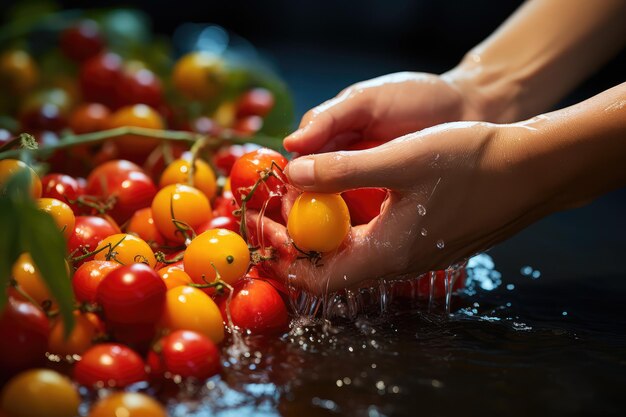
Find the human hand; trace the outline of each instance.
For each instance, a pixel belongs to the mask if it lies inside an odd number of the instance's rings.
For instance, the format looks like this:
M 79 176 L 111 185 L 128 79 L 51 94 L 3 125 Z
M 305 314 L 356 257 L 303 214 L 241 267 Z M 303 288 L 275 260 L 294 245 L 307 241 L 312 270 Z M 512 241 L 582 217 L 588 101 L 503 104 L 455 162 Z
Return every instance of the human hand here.
M 485 104 L 472 86 L 471 77 L 462 70 L 456 69 L 440 76 L 424 73 L 403 72 L 383 76 L 355 84 L 345 89 L 336 97 L 314 108 L 305 114 L 301 121 L 299 129 L 284 140 L 284 146 L 288 151 L 303 154 L 333 151 L 343 149 L 348 145 L 361 140 L 389 141 L 400 136 L 442 123 L 463 120 L 487 120 L 481 109 Z

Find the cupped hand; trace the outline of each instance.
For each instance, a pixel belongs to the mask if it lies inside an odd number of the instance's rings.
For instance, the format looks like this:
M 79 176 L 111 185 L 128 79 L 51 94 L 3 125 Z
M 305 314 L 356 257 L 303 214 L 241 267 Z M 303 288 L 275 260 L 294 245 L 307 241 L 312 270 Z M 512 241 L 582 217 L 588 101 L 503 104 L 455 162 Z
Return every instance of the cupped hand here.
M 541 179 L 542 173 L 527 172 L 525 167 L 528 145 L 536 136 L 535 129 L 524 124 L 501 125 L 473 122 L 458 122 L 441 125 L 401 137 L 375 148 L 359 151 L 340 151 L 301 157 L 289 163 L 285 171 L 292 185 L 301 190 L 334 193 L 365 187 L 379 187 L 391 190 L 379 216 L 366 225 L 353 227 L 343 246 L 333 253 L 324 254 L 320 262 L 316 264 L 307 259 L 297 259 L 300 255 L 291 243 L 285 227 L 269 219 L 254 214 L 248 218 L 248 227 L 259 227 L 267 244 L 278 251 L 269 266 L 282 278 L 316 293 L 348 287 L 372 278 L 416 276 L 427 271 L 444 268 L 491 246 L 545 215 L 550 210 L 539 202 L 547 200 L 535 183 Z M 285 198 L 286 215 L 291 198 Z
M 424 73 L 403 72 L 383 76 L 355 84 L 345 89 L 336 97 L 312 109 L 304 115 L 298 129 L 284 140 L 284 146 L 288 151 L 303 154 L 317 153 L 344 149 L 348 145 L 361 140 L 389 141 L 400 136 L 442 123 L 461 120 L 485 120 L 481 111 L 482 103 L 471 87 L 462 71 L 455 70 L 440 76 Z

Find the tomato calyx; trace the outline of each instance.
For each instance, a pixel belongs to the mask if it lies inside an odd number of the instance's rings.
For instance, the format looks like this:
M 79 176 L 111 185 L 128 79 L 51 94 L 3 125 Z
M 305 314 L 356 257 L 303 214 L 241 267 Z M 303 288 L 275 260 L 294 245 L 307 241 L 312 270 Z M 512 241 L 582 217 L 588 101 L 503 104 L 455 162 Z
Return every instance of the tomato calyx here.
M 322 253 L 317 251 L 306 251 L 298 247 L 292 239 L 290 243 L 296 250 L 300 255 L 296 257 L 297 260 L 304 259 L 308 259 L 314 267 L 321 267 L 324 265 L 321 263 L 322 259 Z
M 229 284 L 223 280 L 218 270 L 213 262 L 210 263 L 215 272 L 215 278 L 213 282 L 207 282 L 205 275 L 201 275 L 206 284 L 189 283 L 187 285 L 192 287 L 201 289 L 206 288 L 215 288 L 217 295 L 222 295 L 227 288 L 228 290 L 228 294 L 225 306 L 227 317 L 227 326 L 231 332 L 231 333 L 235 334 L 235 327 L 232 320 L 232 316 L 230 310 L 230 305 L 234 292 L 234 287 Z

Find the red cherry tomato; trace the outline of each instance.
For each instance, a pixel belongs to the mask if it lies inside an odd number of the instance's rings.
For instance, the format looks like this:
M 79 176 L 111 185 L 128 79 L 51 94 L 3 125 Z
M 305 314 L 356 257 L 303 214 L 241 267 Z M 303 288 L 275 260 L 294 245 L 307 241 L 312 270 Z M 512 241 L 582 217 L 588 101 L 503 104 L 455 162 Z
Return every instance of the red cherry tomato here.
M 239 99 L 237 103 L 237 117 L 240 118 L 246 116 L 256 116 L 265 117 L 273 108 L 275 101 L 272 92 L 264 88 L 254 88 L 244 93 Z
M 112 271 L 121 267 L 121 264 L 111 261 L 92 260 L 84 263 L 76 271 L 72 279 L 72 284 L 75 297 L 78 302 L 86 302 L 95 303 L 97 300 L 97 289 L 102 280 Z
M 148 324 L 155 323 L 160 319 L 164 306 L 166 285 L 157 273 L 146 264 L 136 263 L 118 268 L 107 274 L 98 287 L 97 294 L 97 301 L 102 307 L 106 321 L 121 324 Z
M 39 106 L 28 109 L 20 114 L 20 125 L 22 130 L 29 131 L 44 131 L 59 132 L 67 126 L 67 118 L 62 109 L 57 104 L 49 103 L 45 103 Z
M 94 251 L 97 247 L 99 242 L 109 236 L 114 234 L 119 233 L 119 229 L 108 221 L 100 217 L 90 216 L 76 216 L 74 231 L 68 242 L 68 252 L 75 256 L 79 256 L 83 254 L 83 250 L 90 252 Z M 93 258 L 91 257 L 74 264 L 79 265 Z
M 288 325 L 288 313 L 284 302 L 278 291 L 269 283 L 260 279 L 246 278 L 235 284 L 235 290 L 230 305 L 230 310 L 233 324 L 253 334 L 273 334 L 282 332 L 286 330 Z M 220 304 L 220 308 L 224 320 L 226 320 L 226 305 L 227 299 L 223 299 Z
M 224 175 L 229 176 L 235 162 L 242 156 L 247 153 L 260 149 L 259 145 L 253 144 L 245 144 L 243 145 L 232 145 L 223 147 L 218 150 L 213 159 L 214 166 L 220 170 Z
M 120 56 L 116 54 L 108 52 L 97 55 L 89 59 L 82 64 L 79 77 L 79 82 L 84 100 L 90 102 L 95 102 L 100 103 L 112 108 L 116 107 L 117 99 L 115 92 L 115 87 L 119 81 L 122 75 L 122 60 Z
M 216 344 L 203 334 L 194 331 L 184 330 L 177 330 L 159 340 L 148 356 L 147 360 L 151 375 L 162 376 L 166 373 L 185 378 L 193 378 L 202 381 L 218 373 L 221 369 L 220 354 Z
M 245 116 L 236 120 L 235 124 L 233 126 L 233 130 L 238 134 L 242 136 L 250 136 L 256 133 L 262 129 L 263 125 L 263 119 L 259 116 L 253 116 Z
M 271 170 L 276 171 L 278 170 L 271 165 L 275 163 L 280 169 L 284 169 L 288 161 L 278 152 L 268 149 L 260 149 L 244 155 L 234 163 L 231 173 L 231 190 L 238 205 L 241 205 L 243 196 L 248 194 L 253 186 L 259 179 L 262 172 Z M 270 199 L 270 192 L 274 195 L 281 195 L 284 184 L 281 180 L 275 177 L 269 177 L 264 183 L 259 185 L 251 198 L 247 204 L 247 208 L 260 209 L 267 200 L 269 200 L 267 208 L 270 210 L 280 207 L 280 198 L 274 197 Z
M 212 229 L 226 229 L 234 232 L 239 233 L 240 229 L 240 226 L 237 220 L 232 216 L 219 216 L 213 218 L 207 222 L 194 229 L 197 234 L 201 234 L 206 231 Z
M 104 198 L 115 197 L 115 204 L 110 214 L 117 223 L 121 224 L 125 222 L 138 210 L 150 206 L 157 191 L 155 184 L 139 167 L 127 161 L 121 160 L 115 160 L 104 163 L 93 170 L 87 179 L 87 194 Z M 131 166 L 136 169 L 130 170 Z
M 0 374 L 10 374 L 42 364 L 45 360 L 45 356 L 50 330 L 48 318 L 39 308 L 29 302 L 25 302 L 9 297 L 4 309 L 0 315 L 0 334 L 4 340 L 0 345 Z
M 76 365 L 74 369 L 74 379 L 80 384 L 89 388 L 113 387 L 118 388 L 123 388 L 134 383 L 147 380 L 147 376 L 144 362 L 140 356 L 132 350 L 125 346 L 118 344 L 105 343 L 93 346 L 83 354 L 82 359 Z
M 111 112 L 106 106 L 98 103 L 85 103 L 74 110 L 71 115 L 69 121 L 69 128 L 76 134 L 81 134 L 94 132 L 104 130 L 108 127 L 108 122 Z
M 118 98 L 120 107 L 133 104 L 144 104 L 155 108 L 159 108 L 163 101 L 162 84 L 158 76 L 150 70 L 146 68 L 141 68 L 137 69 L 131 69 L 123 72 L 120 82 L 116 86 L 116 94 Z
M 369 223 L 372 219 L 380 214 L 381 206 L 387 195 L 386 190 L 379 188 L 364 188 L 343 192 L 341 195 L 349 209 L 351 224 L 354 226 Z
M 73 60 L 78 62 L 82 62 L 99 54 L 104 49 L 104 42 L 98 24 L 92 20 L 86 19 L 79 22 L 74 26 L 67 28 L 61 33 L 60 42 L 60 48 L 64 55 Z
M 216 217 L 228 217 L 238 222 L 239 218 L 234 216 L 233 212 L 237 209 L 237 204 L 231 192 L 226 190 L 222 195 L 216 198 L 214 204 L 213 215 Z
M 42 179 L 42 197 L 47 198 L 55 198 L 68 204 L 76 215 L 78 212 L 78 208 L 75 204 L 71 204 L 70 201 L 76 200 L 80 194 L 80 188 L 78 182 L 73 177 L 58 173 L 46 174 Z

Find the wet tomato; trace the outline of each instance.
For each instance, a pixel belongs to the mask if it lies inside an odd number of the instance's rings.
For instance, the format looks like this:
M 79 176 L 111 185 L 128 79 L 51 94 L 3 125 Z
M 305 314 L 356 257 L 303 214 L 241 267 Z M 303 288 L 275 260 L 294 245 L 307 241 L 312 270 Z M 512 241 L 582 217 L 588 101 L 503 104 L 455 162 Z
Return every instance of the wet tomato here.
M 68 378 L 54 371 L 45 369 L 33 369 L 22 373 L 12 378 L 3 389 L 0 402 L 2 409 L 12 417 L 73 417 L 78 415 L 78 407 L 80 403 L 80 396 Z
M 245 154 L 260 149 L 259 145 L 253 144 L 246 144 L 242 145 L 233 145 L 225 146 L 219 149 L 214 156 L 213 161 L 215 167 L 221 171 L 224 175 L 229 176 L 231 172 L 232 167 L 237 160 L 238 159 Z
M 97 299 L 97 289 L 102 280 L 112 271 L 122 266 L 115 261 L 92 260 L 82 264 L 75 272 L 72 279 L 72 284 L 75 297 L 78 302 L 84 302 L 95 303 Z
M 74 256 L 79 256 L 86 252 L 93 252 L 97 247 L 100 241 L 111 235 L 119 233 L 119 229 L 108 221 L 103 218 L 94 216 L 76 216 L 74 231 L 68 242 L 68 252 Z M 94 258 L 90 257 L 79 262 L 75 263 L 76 266 Z
M 85 103 L 74 110 L 71 114 L 69 120 L 69 128 L 76 134 L 81 134 L 94 132 L 104 130 L 108 127 L 108 122 L 111 112 L 107 107 L 99 103 Z
M 172 82 L 177 91 L 187 98 L 194 100 L 206 100 L 214 97 L 221 89 L 225 74 L 224 63 L 221 58 L 214 54 L 207 52 L 193 52 L 184 56 L 178 60 L 174 67 L 172 75 Z
M 28 253 L 22 253 L 15 262 L 12 269 L 12 274 L 13 278 L 17 283 L 20 289 L 24 292 L 40 305 L 41 305 L 45 302 L 54 302 L 51 294 L 37 267 Z M 22 296 L 16 295 L 17 298 Z
M 93 340 L 96 335 L 97 330 L 93 323 L 85 315 L 74 311 L 75 324 L 67 339 L 64 335 L 64 325 L 61 319 L 54 320 L 52 327 L 48 343 L 48 352 L 64 357 L 74 355 L 82 355 L 93 344 Z
M 167 417 L 166 411 L 157 401 L 145 394 L 133 392 L 122 392 L 116 393 L 98 401 L 91 410 L 88 417 L 109 417 L 113 416 L 136 417 Z
M 75 201 L 80 194 L 80 188 L 76 179 L 68 175 L 57 173 L 46 174 L 41 180 L 42 184 L 42 197 L 47 198 L 54 198 L 66 203 L 71 207 L 75 214 L 78 212 L 78 207 L 70 201 Z
M 99 54 L 89 59 L 83 63 L 80 69 L 79 82 L 81 88 L 83 99 L 88 102 L 95 102 L 103 104 L 111 108 L 115 106 L 117 102 L 117 98 L 115 94 L 115 87 L 122 75 L 122 68 L 123 62 L 120 56 L 114 53 L 108 52 Z
M 102 308 L 106 321 L 121 324 L 148 324 L 157 322 L 161 316 L 163 310 L 166 290 L 166 285 L 157 273 L 149 266 L 142 264 L 133 264 L 123 266 L 108 273 L 101 282 L 97 290 L 97 302 Z
M 137 353 L 125 346 L 119 344 L 107 343 L 93 346 L 83 354 L 82 359 L 74 366 L 74 379 L 80 384 L 89 388 L 111 387 L 118 388 L 123 388 L 134 383 L 147 380 L 144 361 Z
M 45 360 L 45 354 L 50 330 L 48 319 L 42 310 L 29 302 L 20 301 L 10 296 L 0 316 L 0 334 L 4 340 L 0 345 L 0 369 L 5 375 L 42 364 Z
M 274 334 L 282 332 L 286 330 L 288 326 L 288 313 L 284 302 L 278 291 L 269 283 L 261 279 L 246 278 L 235 284 L 235 290 L 230 305 L 230 311 L 232 320 L 234 325 L 253 334 Z M 223 320 L 227 321 L 226 308 L 226 304 L 227 300 L 225 297 L 220 304 Z
M 183 258 L 184 268 L 194 282 L 201 284 L 210 283 L 215 280 L 217 271 L 223 281 L 232 284 L 245 275 L 249 267 L 250 261 L 250 254 L 247 244 L 241 236 L 234 232 L 224 229 L 211 229 L 199 235 L 188 245 Z
M 155 226 L 152 213 L 152 209 L 150 207 L 146 207 L 135 212 L 130 219 L 126 228 L 126 232 L 132 234 L 136 235 L 148 243 L 152 247 L 156 249 L 160 246 L 165 244 L 165 239 L 164 237 Z
M 241 118 L 245 116 L 256 116 L 265 117 L 273 108 L 275 101 L 272 92 L 264 88 L 254 88 L 244 93 L 237 102 L 237 116 Z
M 101 241 L 96 249 L 97 250 L 109 245 L 109 247 L 94 255 L 94 259 L 108 261 L 112 260 L 123 265 L 130 265 L 136 263 L 141 263 L 153 268 L 156 264 L 156 259 L 152 250 L 146 242 L 134 235 L 122 233 L 111 235 Z
M 329 252 L 339 247 L 350 231 L 350 216 L 347 206 L 339 194 L 303 192 L 296 200 L 289 214 L 287 228 L 290 236 L 297 247 L 304 251 Z
M 36 204 L 40 210 L 44 211 L 51 215 L 57 226 L 62 232 L 65 238 L 69 239 L 74 232 L 75 222 L 75 216 L 70 206 L 65 203 L 54 198 L 40 198 L 36 200 Z
M 29 190 L 29 192 L 33 198 L 41 198 L 42 186 L 41 181 L 35 171 L 22 161 L 13 159 L 0 160 L 0 195 L 4 193 L 4 187 L 11 177 L 17 173 L 23 171 L 28 171 L 31 179 Z
M 207 294 L 196 288 L 189 286 L 178 286 L 167 291 L 164 311 L 161 322 L 161 326 L 165 329 L 170 331 L 181 330 L 188 330 L 195 331 L 204 335 L 213 341 L 214 343 L 218 344 L 224 339 L 224 327 L 220 311 L 216 304 Z
M 33 89 L 37 84 L 39 77 L 39 71 L 36 63 L 30 55 L 25 50 L 9 50 L 4 52 L 0 56 L 0 86 L 6 91 L 14 95 L 21 96 Z
M 143 104 L 136 104 L 120 108 L 110 116 L 108 126 L 110 128 L 115 128 L 127 126 L 162 130 L 166 127 L 159 113 L 150 106 Z M 158 139 L 137 135 L 127 134 L 114 139 L 115 143 L 119 146 L 119 150 L 125 155 L 136 157 L 143 157 L 157 146 L 159 142 Z
M 215 196 L 217 189 L 217 184 L 215 175 L 210 165 L 200 159 L 196 159 L 194 166 L 193 182 L 193 186 L 203 192 L 210 201 Z M 160 178 L 159 185 L 162 188 L 168 185 L 177 184 L 188 184 L 191 162 L 182 158 L 174 161 L 167 166 Z
M 202 381 L 218 373 L 221 367 L 219 350 L 214 342 L 201 333 L 187 330 L 177 330 L 159 340 L 149 354 L 147 362 L 151 375 L 160 376 L 166 374 L 188 378 L 193 378 Z
M 248 195 L 255 184 L 264 172 L 279 171 L 272 164 L 276 164 L 281 171 L 287 164 L 287 160 L 278 152 L 268 149 L 263 148 L 246 154 L 240 157 L 233 166 L 230 177 L 231 181 L 231 189 L 238 205 L 241 205 L 243 196 Z M 247 208 L 260 209 L 267 200 L 269 201 L 267 206 L 268 210 L 275 209 L 280 206 L 280 198 L 270 198 L 270 194 L 272 197 L 282 195 L 282 190 L 284 186 L 284 182 L 280 179 L 275 177 L 269 177 L 266 181 L 258 186 L 253 195 L 247 203 Z
M 162 278 L 168 290 L 179 286 L 183 286 L 193 282 L 191 279 L 181 266 L 172 265 L 161 268 L 157 271 L 158 275 Z
M 82 62 L 101 53 L 104 47 L 104 41 L 98 24 L 94 20 L 85 19 L 70 27 L 61 32 L 60 41 L 60 48 L 64 55 L 75 61 Z
M 352 226 L 366 224 L 370 222 L 374 218 L 380 214 L 381 207 L 387 195 L 386 190 L 379 188 L 360 188 L 362 189 L 350 190 L 342 193 L 341 195 L 345 202 L 349 210 L 351 222 Z
M 221 216 L 215 217 L 201 225 L 196 229 L 196 233 L 201 234 L 208 230 L 215 229 L 226 229 L 234 232 L 239 233 L 240 227 L 238 222 L 235 217 L 231 216 Z
M 152 202 L 153 219 L 158 230 L 168 239 L 174 242 L 184 242 L 186 238 L 185 234 L 181 229 L 193 229 L 207 221 L 212 217 L 212 213 L 209 201 L 201 191 L 196 188 L 180 184 L 173 184 L 165 187 L 159 191 Z

